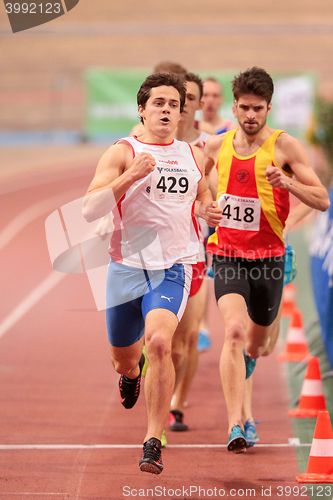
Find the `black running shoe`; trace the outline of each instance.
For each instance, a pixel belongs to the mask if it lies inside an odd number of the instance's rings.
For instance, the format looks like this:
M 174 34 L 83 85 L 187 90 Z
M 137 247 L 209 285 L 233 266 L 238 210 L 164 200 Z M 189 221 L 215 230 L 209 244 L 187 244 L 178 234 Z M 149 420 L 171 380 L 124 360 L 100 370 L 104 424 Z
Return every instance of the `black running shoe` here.
M 160 474 L 163 469 L 163 463 L 161 457 L 161 441 L 158 439 L 153 437 L 144 443 L 143 448 L 143 455 L 139 463 L 140 470 L 144 472 L 149 472 L 155 474 Z
M 119 387 L 122 405 L 127 409 L 132 408 L 136 403 L 140 393 L 141 377 L 142 370 L 145 360 L 144 354 L 142 354 L 140 360 L 139 365 L 140 373 L 138 377 L 134 379 L 131 379 L 122 374 L 119 380 Z
M 189 429 L 188 425 L 186 425 L 183 421 L 184 416 L 183 412 L 182 412 L 178 410 L 171 410 L 169 414 L 169 429 L 174 432 L 181 432 L 188 431 Z

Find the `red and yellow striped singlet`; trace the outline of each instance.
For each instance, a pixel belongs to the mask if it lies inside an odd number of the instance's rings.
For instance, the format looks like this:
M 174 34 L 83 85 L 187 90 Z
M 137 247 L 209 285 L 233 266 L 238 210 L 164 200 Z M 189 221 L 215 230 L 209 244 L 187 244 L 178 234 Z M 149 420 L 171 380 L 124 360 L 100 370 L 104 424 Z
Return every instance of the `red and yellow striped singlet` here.
M 275 159 L 275 143 L 282 130 L 275 130 L 258 149 L 255 153 L 248 156 L 240 156 L 233 147 L 233 141 L 236 130 L 227 131 L 220 149 L 217 162 L 218 176 L 218 183 L 217 200 L 223 212 L 222 220 L 215 232 L 208 240 L 207 251 L 213 254 L 251 259 L 259 259 L 282 255 L 285 251 L 284 247 L 283 230 L 289 211 L 289 192 L 285 189 L 272 187 L 266 179 L 265 174 L 266 168 L 270 165 L 274 165 L 280 168 Z

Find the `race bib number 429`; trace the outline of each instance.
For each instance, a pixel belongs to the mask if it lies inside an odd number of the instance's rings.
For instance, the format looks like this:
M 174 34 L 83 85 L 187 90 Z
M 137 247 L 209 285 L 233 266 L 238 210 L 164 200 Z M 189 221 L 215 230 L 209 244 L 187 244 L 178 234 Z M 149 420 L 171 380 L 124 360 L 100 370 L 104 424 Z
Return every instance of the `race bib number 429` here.
M 183 200 L 190 196 L 190 187 L 188 178 L 186 176 L 171 174 L 164 175 L 155 170 L 151 176 L 151 185 L 150 198 L 154 200 L 160 201 L 167 200 L 167 201 L 174 200 Z
M 223 194 L 218 198 L 218 203 L 222 211 L 222 218 L 219 225 L 222 227 L 234 228 L 239 230 L 258 231 L 260 226 L 260 222 L 261 204 L 259 198 L 246 198 L 227 194 Z

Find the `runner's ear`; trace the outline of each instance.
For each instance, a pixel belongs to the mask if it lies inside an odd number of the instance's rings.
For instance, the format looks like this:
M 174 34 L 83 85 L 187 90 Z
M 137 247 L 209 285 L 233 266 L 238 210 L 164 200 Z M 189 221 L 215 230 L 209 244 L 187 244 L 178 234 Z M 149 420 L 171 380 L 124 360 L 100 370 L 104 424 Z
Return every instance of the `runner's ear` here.
M 140 117 L 143 119 L 146 118 L 143 115 L 143 114 L 145 110 L 145 108 L 141 105 L 139 105 L 138 108 L 138 112 Z

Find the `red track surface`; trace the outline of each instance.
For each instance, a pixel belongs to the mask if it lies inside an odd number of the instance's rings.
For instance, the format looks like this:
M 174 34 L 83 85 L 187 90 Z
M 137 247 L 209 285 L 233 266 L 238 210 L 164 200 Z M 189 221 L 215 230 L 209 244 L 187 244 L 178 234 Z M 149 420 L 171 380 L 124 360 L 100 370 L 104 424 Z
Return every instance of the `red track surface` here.
M 103 314 L 96 311 L 86 275 L 68 275 L 44 296 L 0 338 L 0 444 L 27 444 L 140 445 L 145 432 L 145 410 L 143 396 L 132 411 L 124 410 L 118 401 L 117 378 L 109 361 Z M 165 470 L 161 476 L 140 473 L 137 463 L 141 452 L 140 448 L 92 449 L 0 450 L 0 498 L 61 498 L 118 499 L 126 498 L 126 486 L 137 489 L 159 486 L 169 489 L 188 488 L 193 485 L 211 489 L 223 489 L 234 498 L 251 498 L 250 493 L 240 492 L 234 495 L 232 489 L 256 489 L 256 498 L 264 498 L 261 492 L 262 487 L 273 489 L 267 498 L 282 498 L 276 495 L 276 486 L 296 485 L 294 479 L 297 472 L 295 452 L 291 447 L 255 447 L 243 455 L 229 454 L 224 447 L 179 449 L 170 447 L 163 451 Z M 16 215 L 37 201 L 58 194 L 57 201 L 21 231 L 1 250 L 0 269 L 2 288 L 0 324 L 29 293 L 50 274 L 51 270 L 44 233 L 44 220 L 50 212 L 71 199 L 67 192 L 76 186 L 78 198 L 84 191 L 91 175 L 85 177 L 32 187 L 3 196 L 0 223 L 3 228 Z M 185 421 L 191 426 L 191 432 L 178 434 L 168 433 L 168 444 L 224 444 L 226 440 L 226 412 L 218 375 L 218 358 L 222 341 L 222 331 L 218 314 L 212 297 L 210 308 L 210 320 L 213 342 L 211 351 L 201 355 L 199 369 L 191 395 Z M 286 387 L 280 367 L 274 357 L 260 361 L 255 376 L 255 417 L 261 421 L 259 431 L 262 444 L 287 444 L 291 429 L 287 413 Z M 204 493 L 190 495 L 186 492 L 177 498 L 205 498 Z M 141 498 L 156 498 L 147 492 Z M 174 498 L 170 491 L 164 498 Z

